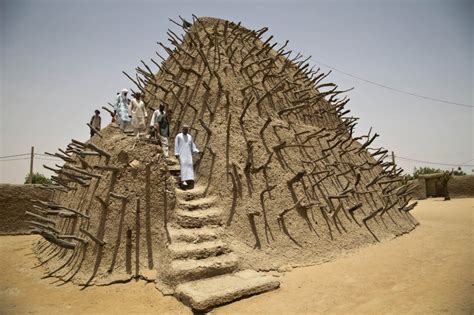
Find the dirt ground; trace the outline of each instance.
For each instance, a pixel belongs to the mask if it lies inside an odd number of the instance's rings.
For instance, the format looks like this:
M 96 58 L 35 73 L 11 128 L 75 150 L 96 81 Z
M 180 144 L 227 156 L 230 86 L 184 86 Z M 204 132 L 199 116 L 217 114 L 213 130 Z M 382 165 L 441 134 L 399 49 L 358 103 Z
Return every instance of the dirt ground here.
M 351 253 L 332 262 L 310 267 L 296 269 L 280 277 L 281 289 L 246 299 L 215 309 L 212 314 L 311 314 L 320 313 L 343 314 L 422 314 L 430 313 L 471 314 L 474 310 L 473 222 L 474 198 L 456 199 L 446 202 L 436 199 L 423 200 L 413 212 L 422 225 L 408 235 Z M 151 283 L 135 282 L 103 287 L 94 287 L 81 291 L 78 287 L 68 284 L 60 286 L 51 279 L 41 279 L 42 273 L 41 268 L 32 268 L 37 262 L 30 249 L 35 236 L 0 236 L 0 314 L 19 314 L 30 313 L 37 314 L 124 313 L 191 314 L 190 310 L 171 297 L 162 296 Z

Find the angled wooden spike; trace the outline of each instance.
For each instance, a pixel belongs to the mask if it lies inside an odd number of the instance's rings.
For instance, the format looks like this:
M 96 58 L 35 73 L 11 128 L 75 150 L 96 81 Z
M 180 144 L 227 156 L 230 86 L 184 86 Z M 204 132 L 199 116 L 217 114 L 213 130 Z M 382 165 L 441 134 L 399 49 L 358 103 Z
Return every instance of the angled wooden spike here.
M 82 228 L 79 230 L 96 243 L 101 246 L 105 246 L 103 245 L 108 244 L 103 240 L 101 240 L 96 237 L 91 233 L 89 231 Z

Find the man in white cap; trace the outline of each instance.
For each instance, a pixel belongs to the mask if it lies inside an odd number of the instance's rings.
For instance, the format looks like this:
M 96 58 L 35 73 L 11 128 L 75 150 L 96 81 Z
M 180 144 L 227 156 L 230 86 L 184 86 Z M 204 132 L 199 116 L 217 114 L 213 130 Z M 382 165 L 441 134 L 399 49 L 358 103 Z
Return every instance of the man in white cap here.
M 180 164 L 180 173 L 181 183 L 184 188 L 188 185 L 187 181 L 194 181 L 194 175 L 193 160 L 192 155 L 200 152 L 196 147 L 193 141 L 192 136 L 188 133 L 189 129 L 189 125 L 182 125 L 182 132 L 177 135 L 175 139 L 175 155 L 178 159 Z
M 126 127 L 129 122 L 130 122 L 130 118 L 128 102 L 127 97 L 128 91 L 127 89 L 123 89 L 117 97 L 117 99 L 114 108 L 116 112 L 116 119 L 119 126 L 124 131 Z

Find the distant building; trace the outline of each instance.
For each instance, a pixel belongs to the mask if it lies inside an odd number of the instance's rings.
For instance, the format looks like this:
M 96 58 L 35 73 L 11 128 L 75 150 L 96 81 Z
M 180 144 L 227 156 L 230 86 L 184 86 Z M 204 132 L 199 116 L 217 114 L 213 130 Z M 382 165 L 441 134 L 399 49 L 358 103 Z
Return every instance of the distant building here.
M 425 199 L 431 197 L 444 197 L 444 194 L 442 180 L 443 173 L 435 173 L 433 174 L 419 175 L 417 179 L 413 180 L 418 183 L 418 188 L 415 193 L 415 199 Z M 449 181 L 447 186 L 449 193 L 450 197 L 457 198 L 474 197 L 474 175 L 465 175 L 463 176 L 452 176 Z
M 443 173 L 435 173 L 433 174 L 419 175 L 417 179 L 419 187 L 419 194 L 418 199 L 425 199 L 431 197 L 444 197 L 444 190 L 442 182 Z

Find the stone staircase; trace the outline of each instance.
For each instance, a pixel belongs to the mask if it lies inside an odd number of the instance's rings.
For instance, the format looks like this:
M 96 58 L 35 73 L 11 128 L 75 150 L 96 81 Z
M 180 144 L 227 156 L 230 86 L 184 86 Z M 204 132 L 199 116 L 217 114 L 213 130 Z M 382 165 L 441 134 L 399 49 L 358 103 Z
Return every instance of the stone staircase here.
M 173 222 L 168 225 L 168 229 L 171 240 L 168 249 L 172 258 L 169 268 L 172 281 L 177 284 L 174 295 L 186 305 L 197 311 L 204 311 L 209 310 L 216 306 L 231 302 L 249 296 L 278 288 L 280 283 L 272 277 L 252 270 L 239 270 L 239 258 L 220 237 L 223 230 L 223 210 L 216 206 L 216 198 L 205 196 L 205 187 L 198 185 L 188 190 L 176 189 L 177 203 Z M 169 166 L 169 170 L 172 176 L 179 176 L 179 164 L 171 162 Z

